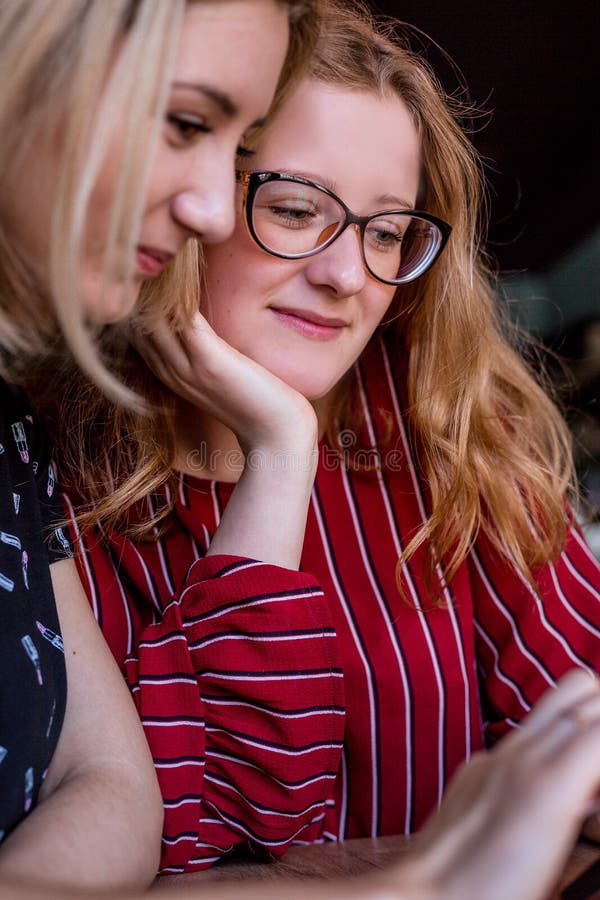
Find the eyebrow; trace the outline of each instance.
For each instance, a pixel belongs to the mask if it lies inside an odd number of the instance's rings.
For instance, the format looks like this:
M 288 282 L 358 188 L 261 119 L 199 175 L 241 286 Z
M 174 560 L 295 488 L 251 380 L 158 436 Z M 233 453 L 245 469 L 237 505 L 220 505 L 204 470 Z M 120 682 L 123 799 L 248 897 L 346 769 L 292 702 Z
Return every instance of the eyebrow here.
M 379 195 L 375 198 L 375 202 L 391 208 L 398 208 L 415 209 L 414 204 L 410 204 L 405 200 L 395 195 L 385 194 L 383 195 Z
M 339 197 L 339 190 L 335 181 L 321 176 L 315 173 L 289 169 L 277 169 L 283 174 L 304 178 L 328 189 Z M 373 199 L 374 205 L 380 205 L 382 209 L 415 209 L 414 204 L 410 204 L 406 200 L 391 194 L 381 194 Z
M 238 107 L 227 94 L 207 85 L 199 83 L 177 81 L 172 83 L 172 88 L 181 88 L 195 91 L 208 98 L 215 103 L 226 117 L 230 119 L 234 118 L 239 112 Z M 267 120 L 267 116 L 263 116 L 252 122 L 247 130 L 250 131 L 264 126 Z

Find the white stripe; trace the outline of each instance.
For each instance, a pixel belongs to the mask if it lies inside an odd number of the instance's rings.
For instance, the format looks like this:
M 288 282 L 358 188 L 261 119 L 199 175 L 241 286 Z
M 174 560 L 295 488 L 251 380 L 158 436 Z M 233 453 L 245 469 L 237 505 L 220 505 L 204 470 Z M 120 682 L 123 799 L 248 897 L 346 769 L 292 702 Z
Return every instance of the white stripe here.
M 203 857 L 199 858 L 191 859 L 186 862 L 186 866 L 197 865 L 205 865 L 216 862 L 222 858 L 222 856 L 214 856 L 212 857 Z M 181 872 L 181 869 L 164 869 L 160 871 L 167 872 Z M 203 844 L 197 844 L 196 847 L 203 847 Z M 226 851 L 222 851 L 225 853 Z
M 142 723 L 144 726 L 161 727 L 184 726 L 204 728 L 206 722 L 202 721 L 198 722 L 185 719 L 178 719 L 166 722 L 162 721 L 155 721 L 142 717 Z
M 376 733 L 377 725 L 376 721 L 374 689 L 372 681 L 372 675 L 357 632 L 349 610 L 347 601 L 338 579 L 333 561 L 325 527 L 314 487 L 311 494 L 311 502 L 314 509 L 323 548 L 327 561 L 329 572 L 352 635 L 357 652 L 363 665 L 369 698 L 369 718 L 371 757 L 371 836 L 376 836 L 378 781 L 376 743 Z
M 143 557 L 137 548 L 136 544 L 132 541 L 128 541 L 128 546 L 133 550 L 137 557 L 144 575 L 152 601 L 157 611 L 161 614 L 163 614 L 163 607 L 159 597 L 156 595 L 149 570 Z
M 155 545 L 157 549 L 160 565 L 168 595 L 171 596 L 175 593 L 175 589 L 169 574 L 162 540 L 159 536 L 159 529 L 156 525 L 154 528 L 155 540 Z M 153 516 L 156 511 L 153 507 L 150 495 L 148 495 L 147 499 L 150 515 Z M 165 484 L 166 501 L 168 505 L 170 501 L 170 493 L 167 485 Z
M 184 491 L 184 476 L 183 472 L 179 472 L 178 477 L 178 486 L 179 500 L 183 507 L 187 509 L 188 508 L 186 502 Z
M 596 638 L 600 638 L 600 631 L 584 619 L 576 609 L 572 605 L 567 598 L 561 587 L 556 571 L 555 565 L 551 563 L 549 566 L 550 573 L 558 596 L 571 615 L 581 626 L 585 630 Z
M 210 489 L 213 507 L 213 511 L 215 522 L 215 530 L 219 527 L 220 521 L 220 512 L 217 498 L 216 493 L 215 481 L 210 481 Z
M 187 644 L 186 636 L 182 634 L 175 634 L 155 641 L 151 640 L 141 640 L 138 645 L 138 649 L 144 648 L 151 650 L 168 644 L 174 642 L 182 641 Z
M 191 676 L 184 678 L 161 678 L 160 681 L 142 677 L 138 679 L 138 684 L 150 684 L 158 686 L 166 686 L 174 684 L 198 684 L 195 678 Z
M 267 744 L 252 740 L 247 738 L 243 738 L 238 735 L 233 735 L 225 728 L 206 726 L 206 733 L 209 734 L 221 733 L 244 745 L 255 747 L 270 752 L 280 754 L 287 756 L 301 756 L 316 752 L 323 750 L 334 749 L 340 749 L 340 743 L 319 742 L 314 746 L 301 749 L 288 749 L 278 746 L 271 747 Z
M 202 802 L 200 798 L 185 798 L 175 802 L 163 802 L 164 809 L 173 809 L 178 808 L 185 805 L 198 803 Z
M 196 836 L 189 835 L 184 835 L 174 839 L 168 839 L 164 837 L 162 839 L 163 843 L 169 846 L 174 846 L 183 841 L 192 841 L 190 840 L 196 841 Z
M 327 677 L 343 678 L 343 672 L 338 672 L 326 671 L 322 673 L 315 673 L 299 675 L 294 673 L 288 674 L 265 675 L 261 673 L 251 674 L 228 675 L 208 670 L 202 673 L 203 677 L 209 677 L 216 680 L 238 681 L 242 682 L 246 680 L 273 681 L 294 680 L 308 680 Z
M 598 560 L 585 540 L 580 533 L 578 529 L 572 527 L 569 532 L 580 546 L 588 560 L 593 564 L 596 571 L 600 571 L 600 560 Z M 600 600 L 600 595 L 596 594 Z
M 322 591 L 315 589 L 308 592 L 300 594 L 291 593 L 276 597 L 270 596 L 249 602 L 244 601 L 228 606 L 224 609 L 214 611 L 211 615 L 205 617 L 194 621 L 183 621 L 183 628 L 190 628 L 202 622 L 210 621 L 223 616 L 240 609 L 246 609 L 256 606 L 272 603 L 286 602 L 292 600 L 309 600 L 316 596 L 322 596 Z M 182 593 L 178 602 L 182 601 L 189 590 L 190 590 L 196 585 L 192 585 Z
M 346 822 L 348 811 L 348 774 L 346 752 L 345 746 L 342 751 L 340 775 L 341 773 L 341 801 L 338 822 L 339 840 L 342 841 L 345 839 L 346 829 Z
M 344 716 L 346 712 L 342 709 L 337 709 L 327 708 L 298 713 L 284 712 L 273 710 L 268 710 L 255 704 L 249 702 L 233 699 L 209 699 L 205 696 L 202 696 L 202 700 L 205 706 L 218 705 L 222 705 L 236 707 L 240 706 L 255 709 L 264 715 L 288 719 L 292 719 L 309 718 L 314 716 L 325 715 L 329 716 L 334 715 Z
M 524 657 L 531 663 L 548 685 L 552 687 L 555 685 L 555 681 L 549 673 L 536 658 L 527 648 L 523 642 L 517 623 L 512 613 L 506 606 L 503 600 L 497 593 L 494 586 L 488 578 L 483 568 L 478 552 L 473 548 L 472 553 L 472 557 L 479 576 L 493 604 L 500 612 L 509 623 L 512 636 L 515 644 L 519 649 Z
M 322 781 L 333 781 L 338 776 L 335 774 L 321 774 L 306 779 L 299 784 L 293 784 L 277 778 L 273 775 L 270 776 L 271 780 L 275 782 L 287 790 L 303 790 L 304 788 Z M 235 758 L 221 752 L 207 748 L 205 752 L 205 756 L 210 758 L 223 760 L 231 764 L 237 764 L 252 768 L 264 775 L 264 768 L 256 765 L 247 760 Z
M 307 828 L 323 819 L 326 813 L 323 813 L 318 816 L 314 817 L 311 821 L 303 825 L 294 833 L 285 838 L 278 840 L 268 840 L 263 837 L 259 837 L 261 846 L 280 846 L 294 840 L 296 836 Z M 218 811 L 221 816 L 224 823 L 245 835 L 252 841 L 256 841 L 258 838 L 247 829 L 239 822 L 231 819 L 220 810 Z M 204 820 L 200 820 L 202 824 Z
M 221 779 L 214 778 L 207 772 L 204 777 L 204 781 L 208 781 L 227 791 L 229 791 L 241 797 L 246 805 L 250 807 L 262 816 L 276 816 L 286 819 L 290 819 L 299 818 L 305 816 L 313 809 L 317 807 L 323 807 L 325 804 L 321 801 L 316 801 L 311 804 L 304 810 L 297 812 L 270 810 L 254 803 L 249 798 L 233 785 Z
M 545 608 L 538 595 L 532 588 L 520 571 L 515 570 L 519 579 L 535 604 L 541 621 L 546 629 L 557 641 L 560 644 L 567 655 L 577 666 L 585 669 L 592 674 L 594 673 L 582 658 L 577 654 L 573 650 L 563 634 L 555 628 L 546 616 Z M 556 684 L 554 679 L 553 684 Z
M 573 576 L 592 596 L 596 601 L 600 602 L 600 592 L 576 569 L 566 551 L 561 555 L 561 559 L 565 564 Z M 598 576 L 600 581 L 600 571 L 598 571 Z
M 219 635 L 214 637 L 191 642 L 189 646 L 193 649 L 203 648 L 218 642 L 230 640 L 237 640 L 253 642 L 271 642 L 275 643 L 284 642 L 287 644 L 297 641 L 314 639 L 324 637 L 334 637 L 334 635 L 325 635 L 321 632 L 312 632 L 307 634 L 297 635 L 266 636 L 231 633 Z
M 463 642 L 451 592 L 443 579 L 441 570 L 438 563 L 435 569 L 442 587 L 443 593 L 451 623 L 463 682 L 464 693 L 465 759 L 470 759 L 472 744 L 470 709 L 471 702 L 470 689 L 470 680 L 468 676 Z M 384 343 L 380 341 L 382 355 L 390 394 L 399 431 L 401 435 L 405 456 L 409 469 L 414 493 L 419 509 L 422 520 L 424 523 L 427 517 L 421 485 L 416 473 L 403 418 L 401 414 L 395 385 L 393 379 L 389 359 Z
M 187 759 L 175 762 L 164 762 L 160 763 L 155 760 L 154 763 L 155 768 L 161 768 L 159 769 L 168 768 L 179 768 L 185 766 L 205 767 L 205 762 L 203 761 Z
M 494 658 L 494 671 L 498 680 L 502 682 L 514 693 L 525 712 L 529 712 L 531 708 L 523 696 L 518 685 L 509 679 L 501 673 L 498 667 L 498 654 L 495 646 L 484 630 L 476 620 L 475 622 L 475 629 L 490 649 Z
M 195 562 L 196 561 L 201 558 L 197 543 L 194 536 L 191 532 L 187 532 L 189 537 L 192 549 L 192 554 Z M 206 528 L 203 524 L 202 526 L 205 533 L 205 541 L 208 537 L 208 533 Z M 208 541 L 205 545 L 208 546 Z

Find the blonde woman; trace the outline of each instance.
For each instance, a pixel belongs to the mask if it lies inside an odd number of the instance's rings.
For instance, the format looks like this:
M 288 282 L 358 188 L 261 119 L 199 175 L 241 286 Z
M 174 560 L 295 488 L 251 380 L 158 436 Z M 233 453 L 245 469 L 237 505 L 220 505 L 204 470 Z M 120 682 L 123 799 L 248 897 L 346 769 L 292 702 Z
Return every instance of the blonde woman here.
M 314 4 L 264 0 L 186 3 L 181 0 L 1 0 L 0 5 L 0 68 L 3 90 L 0 106 L 0 346 L 1 350 L 0 493 L 0 878 L 25 877 L 59 886 L 130 888 L 147 884 L 155 874 L 162 813 L 153 767 L 135 710 L 86 603 L 64 532 L 56 526 L 63 515 L 48 446 L 33 411 L 37 399 L 16 387 L 53 343 L 64 343 L 95 384 L 123 404 L 137 401 L 114 375 L 118 346 L 111 325 L 127 317 L 136 305 L 142 284 L 148 285 L 152 309 L 163 309 L 177 297 L 182 319 L 197 280 L 197 238 L 209 242 L 227 237 L 233 225 L 234 158 L 254 129 L 264 122 L 283 68 L 285 79 L 296 71 L 314 42 Z M 167 262 L 170 270 L 158 284 Z

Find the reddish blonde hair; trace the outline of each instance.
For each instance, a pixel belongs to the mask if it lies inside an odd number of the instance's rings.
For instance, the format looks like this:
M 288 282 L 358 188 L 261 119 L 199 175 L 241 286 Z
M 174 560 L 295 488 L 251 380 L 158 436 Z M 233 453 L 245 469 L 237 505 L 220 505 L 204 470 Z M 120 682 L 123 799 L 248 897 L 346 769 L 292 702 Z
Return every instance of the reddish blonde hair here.
M 322 5 L 321 31 L 310 65 L 311 78 L 374 94 L 395 93 L 406 103 L 422 141 L 423 171 L 419 207 L 451 223 L 453 231 L 447 247 L 434 267 L 414 283 L 400 288 L 393 303 L 394 323 L 385 326 L 388 344 L 407 356 L 407 413 L 430 496 L 430 516 L 405 550 L 401 563 L 423 544 L 429 551 L 431 585 L 437 564 L 448 582 L 464 559 L 481 528 L 497 548 L 533 586 L 536 568 L 560 554 L 566 531 L 565 497 L 574 484 L 569 432 L 559 412 L 524 361 L 519 342 L 501 312 L 481 245 L 484 192 L 478 156 L 460 124 L 467 108 L 445 94 L 425 62 L 409 46 L 410 27 L 375 19 L 363 6 L 330 0 Z M 66 408 L 82 410 L 83 419 L 71 433 L 80 436 L 77 445 L 68 436 L 62 447 L 68 483 L 91 504 L 84 524 L 104 523 L 124 529 L 123 511 L 169 478 L 174 455 L 174 399 L 132 352 L 122 374 L 125 380 L 156 403 L 156 417 L 143 420 L 132 411 L 110 407 L 90 389 L 64 381 L 74 400 Z M 93 461 L 99 441 L 107 450 L 106 461 Z M 335 426 L 348 426 L 347 417 Z

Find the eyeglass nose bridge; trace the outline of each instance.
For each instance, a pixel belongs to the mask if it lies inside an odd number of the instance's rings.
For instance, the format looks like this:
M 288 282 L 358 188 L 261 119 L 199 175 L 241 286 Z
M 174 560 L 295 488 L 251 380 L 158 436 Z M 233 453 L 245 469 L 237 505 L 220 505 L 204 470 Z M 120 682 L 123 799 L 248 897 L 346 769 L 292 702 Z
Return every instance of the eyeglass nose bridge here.
M 325 250 L 335 243 L 347 230 L 351 226 L 355 226 L 357 233 L 359 249 L 363 266 L 367 272 L 375 277 L 366 259 L 364 240 L 366 227 L 371 217 L 367 216 L 361 216 L 354 214 L 338 197 L 336 199 L 344 213 L 344 218 L 328 225 L 324 228 L 319 237 L 313 252 L 317 253 Z M 326 234 L 325 240 L 321 240 L 324 234 Z

